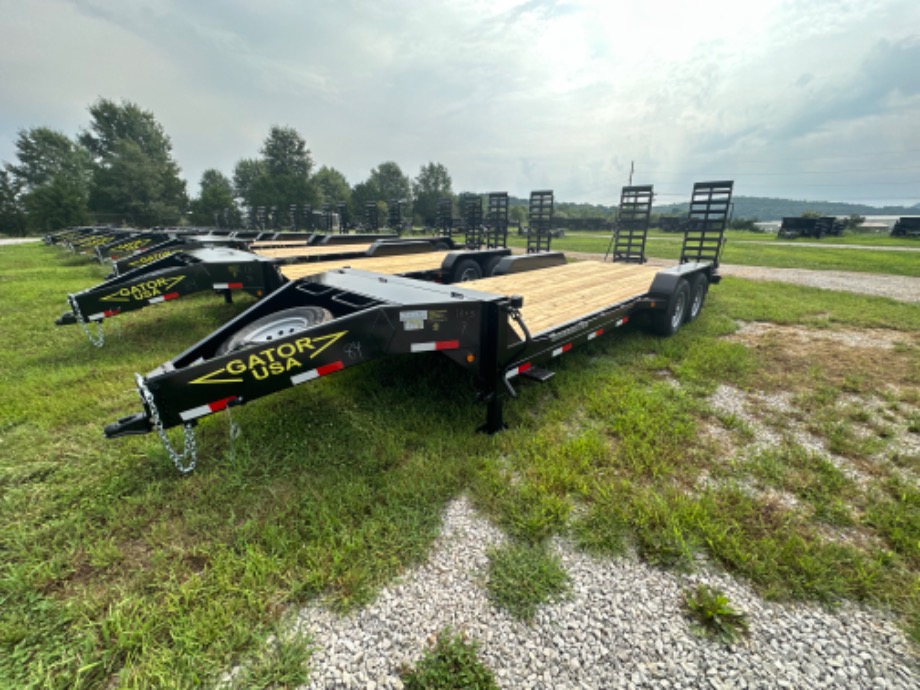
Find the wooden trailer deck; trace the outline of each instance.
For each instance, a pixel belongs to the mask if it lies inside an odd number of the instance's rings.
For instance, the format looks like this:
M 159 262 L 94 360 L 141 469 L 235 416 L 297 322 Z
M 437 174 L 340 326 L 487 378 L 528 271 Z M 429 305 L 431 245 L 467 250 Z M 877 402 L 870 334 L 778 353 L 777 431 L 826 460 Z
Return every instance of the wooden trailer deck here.
M 355 253 L 364 252 L 370 247 L 370 243 L 321 245 L 309 246 L 302 241 L 298 243 L 293 242 L 277 243 L 269 242 L 263 243 L 270 246 L 257 247 L 260 243 L 254 243 L 251 248 L 255 254 L 263 257 L 272 258 L 307 257 L 332 255 L 351 252 Z
M 466 282 L 461 285 L 480 291 L 503 295 L 519 295 L 523 297 L 523 306 L 520 311 L 528 328 L 533 335 L 558 327 L 601 310 L 644 295 L 648 293 L 659 268 L 636 264 L 606 263 L 594 261 L 578 261 L 559 266 Z M 519 326 L 512 322 L 516 331 L 521 335 Z
M 295 264 L 280 266 L 279 269 L 286 278 L 292 280 L 324 272 L 348 267 L 365 271 L 394 275 L 426 271 L 434 271 L 440 269 L 445 258 L 451 251 L 437 251 L 382 257 L 359 257 L 315 263 Z

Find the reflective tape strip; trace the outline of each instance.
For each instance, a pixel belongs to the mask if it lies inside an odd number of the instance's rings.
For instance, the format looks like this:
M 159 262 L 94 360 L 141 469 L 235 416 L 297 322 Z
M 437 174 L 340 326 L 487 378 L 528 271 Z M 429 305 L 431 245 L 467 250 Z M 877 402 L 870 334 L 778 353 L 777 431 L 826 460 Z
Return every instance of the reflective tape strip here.
M 552 353 L 552 357 L 557 357 L 564 353 L 569 352 L 572 348 L 572 343 L 568 343 L 558 348 L 554 349 Z
M 213 285 L 213 289 L 217 290 L 230 289 L 242 289 L 244 283 L 238 282 L 232 283 L 217 283 Z
M 345 368 L 342 361 L 337 361 L 291 377 L 292 384 L 295 385 L 321 377 L 341 370 Z
M 629 317 L 627 316 L 628 317 L 624 317 L 616 322 L 615 327 L 619 327 L 629 322 Z
M 180 413 L 180 418 L 184 421 L 188 421 L 208 415 L 215 412 L 221 411 L 227 408 L 228 404 L 237 398 L 237 396 L 232 396 L 227 398 L 186 410 Z
M 424 343 L 416 343 L 411 345 L 410 351 L 414 352 L 437 351 L 459 349 L 459 340 L 451 340 L 449 341 L 439 341 Z
M 506 380 L 511 378 L 527 371 L 532 367 L 531 363 L 527 362 L 516 367 L 510 370 L 506 374 Z
M 598 329 L 592 333 L 588 334 L 587 338 L 588 340 L 592 340 L 597 337 L 598 337 L 604 333 L 604 329 Z
M 172 300 L 179 298 L 180 296 L 178 292 L 174 292 L 148 299 L 148 304 L 154 304 Z
M 111 310 L 107 310 L 88 316 L 87 319 L 89 321 L 96 321 L 116 315 L 121 313 L 121 309 L 113 309 Z

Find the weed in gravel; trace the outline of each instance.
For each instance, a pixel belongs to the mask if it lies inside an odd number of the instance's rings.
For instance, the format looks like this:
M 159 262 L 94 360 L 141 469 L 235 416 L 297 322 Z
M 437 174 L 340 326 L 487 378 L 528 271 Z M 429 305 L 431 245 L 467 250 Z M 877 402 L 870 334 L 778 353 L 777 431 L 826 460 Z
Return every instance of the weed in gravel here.
M 569 579 L 558 557 L 548 552 L 545 545 L 514 544 L 490 549 L 487 588 L 491 599 L 496 605 L 505 609 L 514 616 L 525 621 L 531 621 L 539 605 L 557 599 L 565 594 L 569 585 Z
M 478 647 L 477 643 L 447 629 L 441 631 L 432 645 L 414 667 L 405 667 L 400 670 L 400 676 L 405 690 L 499 690 L 494 675 L 479 659 L 477 655 Z
M 698 585 L 695 589 L 684 591 L 684 603 L 688 613 L 705 632 L 726 643 L 732 643 L 739 637 L 747 634 L 748 630 L 747 615 L 733 607 L 726 596 L 721 590 L 704 585 Z

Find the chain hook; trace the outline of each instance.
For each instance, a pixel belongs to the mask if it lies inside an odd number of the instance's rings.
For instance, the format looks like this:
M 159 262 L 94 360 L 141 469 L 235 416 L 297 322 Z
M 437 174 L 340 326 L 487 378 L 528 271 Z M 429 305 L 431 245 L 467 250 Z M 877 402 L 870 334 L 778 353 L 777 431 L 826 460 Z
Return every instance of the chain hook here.
M 73 295 L 68 295 L 68 300 L 77 321 L 81 327 L 84 333 L 93 345 L 100 348 L 104 345 L 105 339 L 101 322 L 96 322 L 96 334 L 92 332 L 87 322 L 84 318 L 81 310 Z
M 187 423 L 183 424 L 184 448 L 181 454 L 174 449 L 169 439 L 154 401 L 153 395 L 140 374 L 135 374 L 137 385 L 143 402 L 149 411 L 152 424 L 159 436 L 164 447 L 177 470 L 182 474 L 188 474 L 194 470 L 197 463 L 197 446 L 193 423 Z

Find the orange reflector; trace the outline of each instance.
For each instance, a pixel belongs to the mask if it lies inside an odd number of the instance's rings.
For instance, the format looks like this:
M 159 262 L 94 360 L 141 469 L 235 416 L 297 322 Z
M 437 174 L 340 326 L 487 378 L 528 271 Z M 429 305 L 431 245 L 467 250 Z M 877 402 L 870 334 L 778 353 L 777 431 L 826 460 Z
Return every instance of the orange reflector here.
M 471 363 L 475 361 L 475 357 L 472 353 L 467 355 L 466 360 L 469 363 Z

